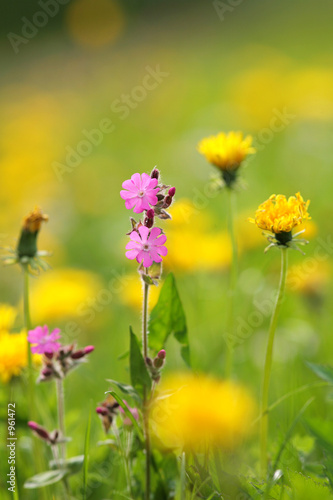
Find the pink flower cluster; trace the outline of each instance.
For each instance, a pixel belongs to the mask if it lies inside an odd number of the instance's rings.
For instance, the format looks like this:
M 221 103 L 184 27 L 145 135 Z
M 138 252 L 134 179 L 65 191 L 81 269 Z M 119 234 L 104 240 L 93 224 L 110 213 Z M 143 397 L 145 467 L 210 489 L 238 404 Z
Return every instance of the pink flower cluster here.
M 164 245 L 167 239 L 160 228 L 154 227 L 155 218 L 166 219 L 171 218 L 165 209 L 171 205 L 175 192 L 175 188 L 159 184 L 159 171 L 155 168 L 150 176 L 145 173 L 132 175 L 131 179 L 124 181 L 122 187 L 125 189 L 120 192 L 120 196 L 125 200 L 125 208 L 132 209 L 136 213 L 146 212 L 144 219 L 138 223 L 132 219 L 132 230 L 129 235 L 131 240 L 126 246 L 126 257 L 131 260 L 136 259 L 138 263 L 142 263 L 145 268 L 150 267 L 154 262 L 158 263 L 162 261 L 162 257 L 167 255 L 168 251 Z
M 48 328 L 45 324 L 43 327 L 41 326 L 36 327 L 35 329 L 28 332 L 28 342 L 35 345 L 31 347 L 31 352 L 35 354 L 49 354 L 57 352 L 61 346 L 60 342 L 55 342 L 61 337 L 60 333 L 60 329 L 57 328 L 50 333 Z

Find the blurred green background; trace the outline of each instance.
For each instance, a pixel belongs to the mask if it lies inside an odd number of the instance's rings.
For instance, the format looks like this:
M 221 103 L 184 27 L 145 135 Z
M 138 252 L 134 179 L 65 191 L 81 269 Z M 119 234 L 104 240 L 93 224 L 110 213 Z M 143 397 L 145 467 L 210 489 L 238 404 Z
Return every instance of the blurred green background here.
M 264 255 L 265 239 L 246 220 L 273 192 L 291 195 L 299 190 L 305 199 L 311 199 L 306 256 L 289 251 L 297 286 L 289 286 L 277 337 L 271 396 L 272 400 L 313 379 L 303 360 L 330 362 L 332 349 L 330 305 L 333 297 L 330 276 L 332 216 L 333 99 L 332 2 L 254 0 L 239 2 L 116 2 L 112 0 L 78 0 L 48 5 L 53 17 L 35 1 L 2 5 L 0 100 L 2 118 L 0 125 L 0 234 L 2 246 L 15 245 L 23 217 L 37 204 L 49 215 L 49 223 L 42 228 L 39 247 L 54 252 L 49 261 L 53 269 L 32 281 L 32 321 L 62 327 L 64 340 L 97 346 L 88 363 L 67 378 L 66 387 L 68 433 L 74 435 L 69 454 L 81 454 L 89 404 L 94 408 L 108 389 L 107 377 L 128 382 L 127 359 L 117 360 L 128 348 L 128 325 L 139 335 L 141 290 L 135 275 L 136 265 L 124 257 L 130 215 L 119 195 L 122 182 L 136 172 L 149 172 L 155 165 L 161 170 L 164 182 L 176 186 L 175 219 L 163 225 L 169 240 L 169 255 L 165 262 L 165 272 L 174 271 L 187 317 L 194 370 L 224 375 L 226 300 L 230 252 L 226 229 L 226 193 L 207 197 L 207 186 L 213 170 L 195 150 L 200 138 L 221 131 L 240 130 L 253 135 L 258 152 L 242 171 L 243 182 L 237 197 L 240 256 L 236 324 L 250 323 L 249 317 L 275 289 L 278 280 L 279 256 L 275 249 Z M 256 397 L 259 392 L 269 314 L 263 315 L 236 346 L 234 377 L 248 384 Z M 18 433 L 22 436 L 18 460 L 26 466 L 21 479 L 34 473 L 33 464 L 27 466 L 30 442 L 25 425 L 27 410 L 21 382 L 13 377 L 10 385 L 2 384 L 2 405 L 5 409 L 9 389 L 19 402 Z M 22 329 L 22 276 L 18 268 L 1 268 L 0 302 L 19 307 L 13 331 Z M 278 424 L 286 429 L 299 404 L 308 396 L 304 395 L 280 407 L 272 417 L 272 434 Z M 166 370 L 185 369 L 176 345 L 169 341 Z M 55 413 L 54 387 L 50 384 L 37 388 L 47 406 Z M 93 416 L 92 444 L 104 437 L 97 417 Z M 320 393 L 312 414 L 326 414 Z M 99 462 L 105 460 L 105 449 L 93 447 L 92 454 Z M 108 131 L 96 132 L 102 122 L 108 124 Z M 55 425 L 49 410 L 45 410 L 51 428 Z M 94 498 L 102 498 L 97 487 Z

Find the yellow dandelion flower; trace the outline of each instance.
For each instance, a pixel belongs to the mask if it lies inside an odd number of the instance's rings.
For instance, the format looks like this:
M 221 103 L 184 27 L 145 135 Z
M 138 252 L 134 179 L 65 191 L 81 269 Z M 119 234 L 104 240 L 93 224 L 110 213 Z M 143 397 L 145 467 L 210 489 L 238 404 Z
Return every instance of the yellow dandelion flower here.
M 6 304 L 0 304 L 0 335 L 2 331 L 3 332 L 9 331 L 12 327 L 14 323 L 17 313 L 16 309 L 13 307 Z
M 256 224 L 258 228 L 268 231 L 274 234 L 275 238 L 267 237 L 272 245 L 277 245 L 292 246 L 293 235 L 292 234 L 292 229 L 302 224 L 304 220 L 310 219 L 310 215 L 307 211 L 310 201 L 305 202 L 299 192 L 295 196 L 291 196 L 287 199 L 284 195 L 273 195 L 258 207 L 254 219 L 250 217 L 249 221 Z M 298 243 L 305 244 L 305 240 L 298 240 Z
M 11 333 L 5 332 L 1 333 L 0 365 L 0 378 L 3 383 L 9 382 L 13 376 L 19 376 L 24 368 L 26 367 L 28 362 L 27 351 L 27 340 L 25 331 L 21 331 L 20 333 Z M 39 361 L 42 356 L 33 356 L 34 363 Z
M 35 207 L 33 211 L 32 211 L 24 218 L 23 223 L 23 228 L 27 231 L 31 233 L 34 233 L 40 230 L 42 222 L 46 222 L 48 221 L 48 217 L 47 215 L 42 213 L 41 209 L 39 207 Z
M 150 424 L 153 436 L 166 448 L 180 449 L 194 451 L 205 450 L 209 447 L 217 447 L 227 450 L 234 449 L 248 433 L 254 415 L 255 405 L 253 400 L 246 390 L 233 382 L 218 380 L 204 375 L 184 374 L 176 374 L 161 383 L 159 392 L 153 401 L 150 412 Z
M 64 318 L 78 317 L 80 308 L 87 304 L 87 301 L 97 297 L 99 292 L 103 289 L 103 285 L 95 274 L 77 269 L 64 268 L 57 270 L 51 271 L 42 275 L 34 284 L 31 289 L 31 300 L 32 316 L 36 324 L 41 324 L 66 319 Z
M 236 180 L 236 172 L 248 155 L 254 154 L 256 150 L 252 146 L 252 137 L 249 135 L 244 138 L 242 132 L 230 132 L 226 134 L 222 132 L 217 135 L 205 138 L 199 143 L 198 150 L 210 163 L 221 170 L 225 183 L 229 186 Z

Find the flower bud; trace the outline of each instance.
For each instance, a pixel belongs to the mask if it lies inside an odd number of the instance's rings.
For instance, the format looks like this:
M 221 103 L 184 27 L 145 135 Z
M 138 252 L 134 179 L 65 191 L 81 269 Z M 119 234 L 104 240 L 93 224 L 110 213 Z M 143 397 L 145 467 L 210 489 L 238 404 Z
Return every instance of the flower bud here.
M 158 179 L 159 177 L 159 170 L 155 168 L 154 168 L 150 175 L 153 180 L 153 178 Z
M 157 355 L 157 357 L 164 360 L 166 357 L 166 351 L 163 349 L 159 351 Z
M 172 197 L 168 195 L 167 195 L 164 200 L 164 205 L 163 203 L 164 208 L 166 208 L 170 206 L 172 202 Z
M 175 187 L 171 187 L 168 192 L 168 195 L 172 198 L 174 197 L 176 190 L 176 188 Z
M 86 355 L 89 354 L 89 353 L 94 351 L 95 347 L 91 345 L 88 346 L 87 345 L 84 349 L 84 352 Z
M 144 225 L 150 229 L 153 225 L 154 223 L 154 219 L 155 213 L 153 209 L 149 209 L 148 211 L 147 209 L 146 216 L 144 221 Z
M 146 358 L 146 362 L 147 366 L 151 366 L 149 367 L 153 366 L 153 362 L 151 358 L 147 357 Z
M 96 413 L 101 415 L 104 416 L 108 415 L 109 412 L 107 408 L 103 407 L 97 407 L 96 409 Z
M 85 353 L 83 349 L 80 349 L 80 350 L 73 352 L 70 357 L 75 360 L 78 359 L 79 359 L 85 356 Z
M 41 209 L 37 207 L 29 214 L 24 219 L 22 229 L 17 248 L 17 253 L 19 258 L 27 257 L 32 258 L 36 256 L 37 252 L 37 238 L 42 222 L 48 222 L 48 216 L 42 213 Z
M 31 429 L 34 432 L 42 439 L 46 441 L 50 441 L 50 437 L 48 432 L 42 427 L 40 425 L 33 421 L 29 421 L 28 424 L 28 425 Z

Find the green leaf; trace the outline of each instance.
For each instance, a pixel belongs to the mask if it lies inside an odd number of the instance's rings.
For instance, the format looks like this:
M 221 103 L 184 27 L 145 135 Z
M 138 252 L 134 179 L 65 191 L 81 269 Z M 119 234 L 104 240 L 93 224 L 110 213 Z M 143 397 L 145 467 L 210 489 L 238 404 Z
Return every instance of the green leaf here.
M 295 473 L 291 472 L 289 476 L 290 481 L 293 492 L 293 498 L 303 500 L 312 500 L 316 499 L 325 500 L 330 500 L 332 497 L 329 489 L 324 482 L 320 483 L 318 478 L 315 480 L 300 473 Z
M 190 354 L 186 320 L 182 304 L 178 292 L 173 274 L 169 273 L 162 287 L 158 301 L 151 313 L 149 323 L 149 346 L 157 351 L 163 348 L 169 336 L 173 334 L 176 339 L 181 345 L 181 353 L 182 357 L 188 366 L 190 366 Z
M 63 479 L 69 472 L 67 469 L 57 469 L 55 470 L 50 470 L 36 475 L 28 479 L 24 484 L 24 488 L 29 489 L 34 489 L 39 488 L 56 483 Z
M 130 385 L 124 384 L 117 381 L 110 379 L 106 380 L 114 385 L 125 394 L 129 395 L 135 401 L 140 405 L 142 404 L 142 400 L 138 392 Z
M 333 458 L 333 426 L 332 422 L 326 421 L 319 419 L 311 418 L 313 419 L 307 419 L 304 424 L 310 434 L 314 436 L 319 446 L 325 450 L 329 455 L 329 456 Z
M 329 366 L 320 365 L 307 362 L 307 364 L 312 371 L 320 378 L 331 384 L 333 384 L 333 368 Z
M 57 460 L 51 460 L 49 463 L 50 468 L 54 470 L 59 468 L 59 466 L 62 468 L 67 469 L 69 475 L 70 474 L 74 474 L 80 471 L 82 467 L 84 459 L 84 455 L 80 455 L 78 456 L 72 457 L 68 459 L 56 461 Z
M 149 374 L 147 370 L 146 364 L 141 352 L 138 340 L 130 326 L 130 373 L 132 386 L 137 389 L 138 388 L 144 389 L 144 387 L 151 388 L 151 379 Z
M 138 423 L 126 405 L 120 397 L 113 391 L 107 391 L 107 393 L 112 395 L 122 408 L 124 411 L 126 415 L 131 421 L 136 430 L 141 441 L 143 441 L 144 437 L 141 429 L 138 424 Z

